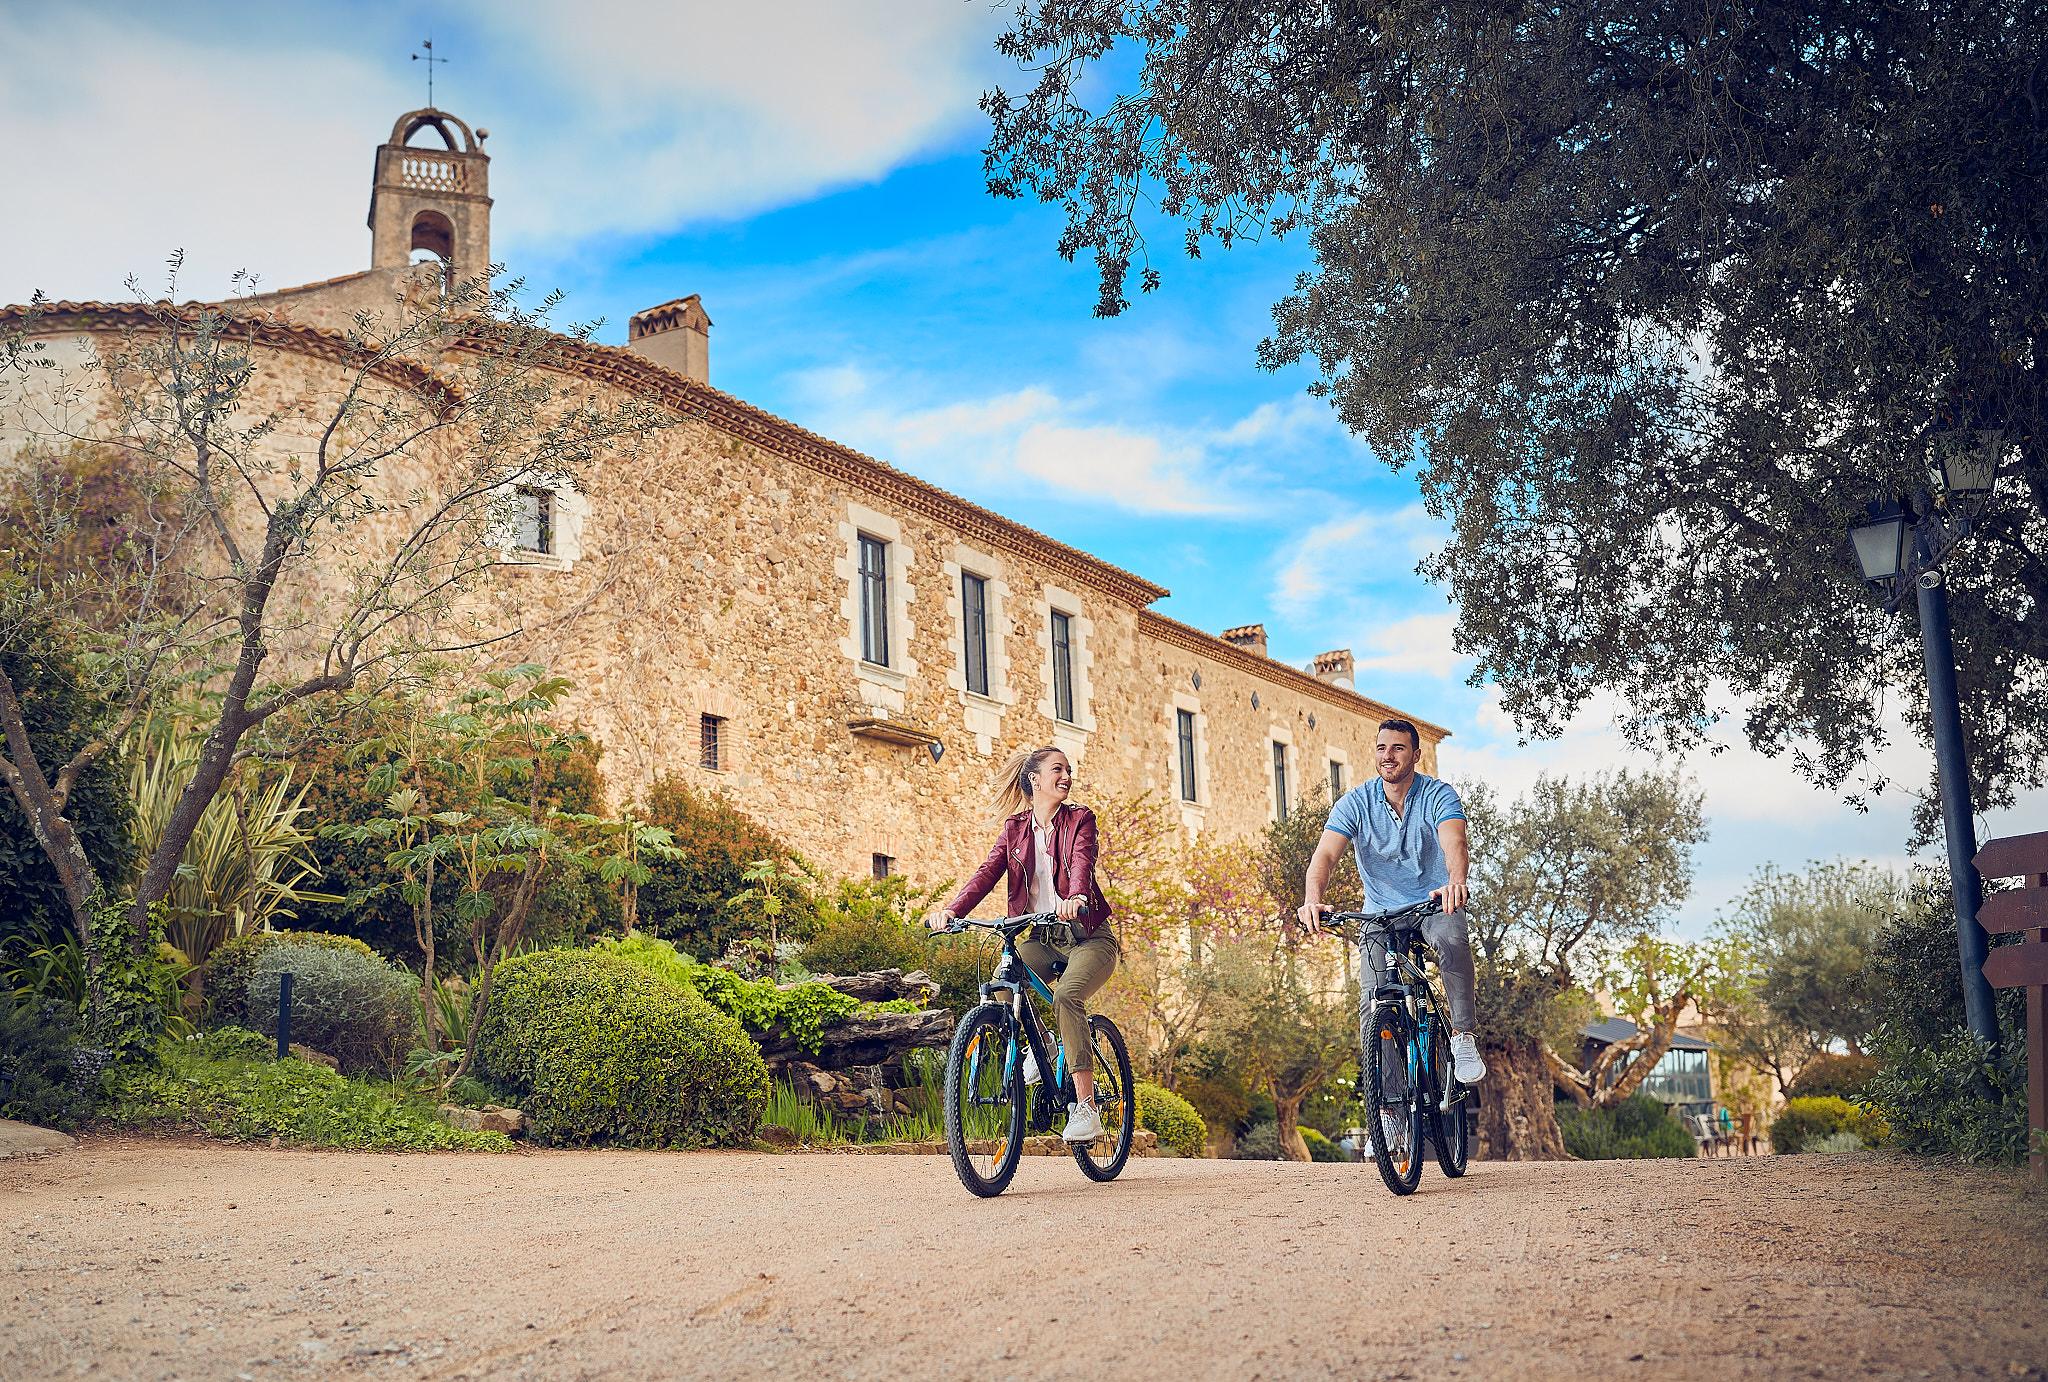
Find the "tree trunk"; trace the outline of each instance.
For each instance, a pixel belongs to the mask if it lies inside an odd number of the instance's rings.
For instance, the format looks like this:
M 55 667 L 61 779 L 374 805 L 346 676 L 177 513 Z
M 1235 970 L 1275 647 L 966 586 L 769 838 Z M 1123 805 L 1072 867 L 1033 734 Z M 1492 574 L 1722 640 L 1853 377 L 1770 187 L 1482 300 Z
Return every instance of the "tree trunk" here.
M 1277 1084 L 1273 1089 L 1276 1125 L 1282 1158 L 1290 1161 L 1309 1162 L 1312 1158 L 1299 1127 L 1299 1113 L 1307 1091 L 1283 1094 Z
M 1538 1040 L 1519 1039 L 1503 1043 L 1483 1043 L 1487 1077 L 1477 1088 L 1478 1102 L 1474 1119 L 1478 1157 L 1485 1160 L 1552 1161 L 1568 1159 L 1554 1111 L 1553 1078 Z

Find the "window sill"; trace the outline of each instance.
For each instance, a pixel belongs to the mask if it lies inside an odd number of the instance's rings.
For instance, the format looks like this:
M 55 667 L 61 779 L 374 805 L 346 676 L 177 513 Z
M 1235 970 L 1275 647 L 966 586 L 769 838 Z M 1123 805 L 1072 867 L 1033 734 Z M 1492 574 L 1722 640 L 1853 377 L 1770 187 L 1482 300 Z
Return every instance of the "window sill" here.
M 569 558 L 556 554 L 520 549 L 512 549 L 503 552 L 501 564 L 505 565 L 542 570 L 569 571 L 573 564 Z
M 857 672 L 862 677 L 900 688 L 908 687 L 908 675 L 888 665 L 875 663 L 863 659 L 857 662 Z

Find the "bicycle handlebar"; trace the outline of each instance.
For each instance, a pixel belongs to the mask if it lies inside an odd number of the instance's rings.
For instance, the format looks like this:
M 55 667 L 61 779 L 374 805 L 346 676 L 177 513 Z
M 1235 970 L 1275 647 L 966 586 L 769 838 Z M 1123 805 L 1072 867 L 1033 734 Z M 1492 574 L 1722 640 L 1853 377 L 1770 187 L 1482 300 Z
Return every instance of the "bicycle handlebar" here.
M 1070 921 L 1059 917 L 1053 910 L 991 920 L 961 917 L 955 919 L 947 926 L 938 930 L 935 934 L 958 934 L 968 929 L 985 929 L 1008 935 L 1016 935 L 1034 926 L 1058 924 L 1071 925 Z

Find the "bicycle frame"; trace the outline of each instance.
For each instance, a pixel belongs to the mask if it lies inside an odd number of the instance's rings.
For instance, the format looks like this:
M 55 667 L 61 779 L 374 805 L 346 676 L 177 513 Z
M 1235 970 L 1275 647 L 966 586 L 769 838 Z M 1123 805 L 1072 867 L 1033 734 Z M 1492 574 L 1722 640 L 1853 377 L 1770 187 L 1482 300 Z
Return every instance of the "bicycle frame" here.
M 1054 1096 L 1036 1100 L 1026 1127 L 1041 1129 L 1050 1128 L 1055 1110 L 1068 1084 L 1064 1047 L 1049 1039 L 1028 994 L 1034 992 L 1048 1005 L 1054 1001 L 1052 990 L 1025 962 L 1016 948 L 1018 938 L 1043 925 L 1064 924 L 1053 913 L 1038 913 L 1012 918 L 1000 923 L 964 921 L 958 924 L 996 931 L 1002 938 L 1004 953 L 987 982 L 979 986 L 982 1001 L 1008 1001 L 1016 1028 L 1004 1054 L 1006 1077 L 1017 1070 L 1021 1062 L 1016 1033 L 1021 1033 L 1041 1073 L 1040 1089 Z
M 1414 907 L 1376 914 L 1341 913 L 1329 918 L 1331 927 L 1361 949 L 1361 972 L 1366 942 L 1378 942 L 1385 957 L 1384 979 L 1373 990 L 1374 999 L 1391 997 L 1402 1004 L 1409 1019 L 1409 1041 L 1403 1054 L 1410 1088 L 1434 1097 L 1438 1113 L 1446 1113 L 1466 1096 L 1462 1090 L 1455 1097 L 1449 1086 L 1438 1088 L 1428 1056 L 1436 1024 L 1445 1008 L 1438 987 L 1415 955 L 1429 951 L 1418 926 L 1399 923 L 1392 919 L 1427 915 Z

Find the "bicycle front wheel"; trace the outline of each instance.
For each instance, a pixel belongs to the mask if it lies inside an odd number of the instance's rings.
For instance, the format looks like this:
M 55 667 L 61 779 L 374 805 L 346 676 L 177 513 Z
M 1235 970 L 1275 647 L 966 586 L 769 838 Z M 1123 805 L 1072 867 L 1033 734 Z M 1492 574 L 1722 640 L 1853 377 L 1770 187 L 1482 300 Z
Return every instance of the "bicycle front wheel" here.
M 1447 1178 L 1459 1178 L 1467 1171 L 1469 1156 L 1469 1091 L 1456 1081 L 1447 1026 L 1440 1020 L 1432 1025 L 1430 1060 L 1433 1076 L 1433 1096 L 1427 1102 L 1428 1123 L 1438 1165 Z M 1444 1091 L 1450 1091 L 1450 1105 L 1447 1110 L 1439 1107 Z
M 1082 1173 L 1098 1183 L 1116 1178 L 1129 1158 L 1136 1124 L 1136 1103 L 1127 1048 L 1120 1031 L 1108 1017 L 1091 1014 L 1089 1021 L 1093 1060 L 1096 1104 L 1104 1126 L 1103 1136 L 1093 1142 L 1068 1144 Z
M 1398 1196 L 1412 1195 L 1420 1183 L 1423 1130 L 1421 1103 L 1414 1080 L 1410 1079 L 1407 1064 L 1412 1040 L 1409 1020 L 1405 1010 L 1395 1004 L 1380 1004 L 1361 1035 L 1367 1074 L 1368 1111 L 1367 1130 L 1376 1164 L 1388 1189 Z
M 945 1071 L 945 1132 L 953 1166 L 963 1185 L 977 1196 L 992 1197 L 1004 1191 L 1015 1174 L 1022 1151 L 1025 1106 L 1021 1064 L 1011 1012 L 1005 1004 L 988 1002 L 971 1009 L 960 1021 L 948 1053 Z

